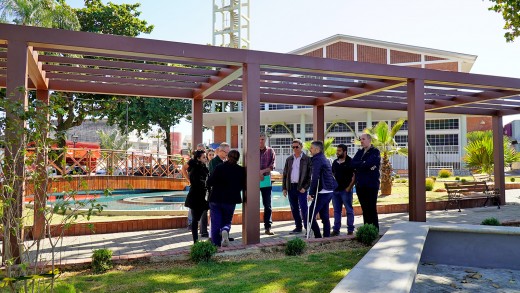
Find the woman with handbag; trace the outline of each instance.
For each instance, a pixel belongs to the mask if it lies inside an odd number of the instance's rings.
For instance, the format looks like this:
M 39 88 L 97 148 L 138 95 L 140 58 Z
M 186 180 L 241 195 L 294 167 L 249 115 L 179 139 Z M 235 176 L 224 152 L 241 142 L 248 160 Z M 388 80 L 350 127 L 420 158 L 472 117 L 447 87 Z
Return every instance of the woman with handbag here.
M 192 158 L 188 163 L 188 169 L 189 179 L 191 183 L 190 189 L 186 198 L 185 206 L 191 209 L 193 217 L 191 224 L 192 235 L 194 243 L 198 241 L 198 223 L 203 213 L 207 211 L 209 207 L 206 198 L 207 189 L 206 186 L 206 182 L 209 172 L 206 166 L 207 159 L 206 158 L 206 154 L 204 150 L 197 150 Z

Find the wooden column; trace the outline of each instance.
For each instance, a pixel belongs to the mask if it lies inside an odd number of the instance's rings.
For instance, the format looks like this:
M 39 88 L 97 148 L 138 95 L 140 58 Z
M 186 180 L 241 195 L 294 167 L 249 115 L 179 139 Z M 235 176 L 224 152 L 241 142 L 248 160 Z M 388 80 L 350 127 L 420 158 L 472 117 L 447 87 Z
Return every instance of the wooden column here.
M 325 137 L 324 133 L 325 129 L 324 112 L 324 106 L 322 105 L 315 105 L 313 108 L 313 129 L 314 133 L 313 136 L 313 140 L 317 140 L 324 141 Z
M 196 150 L 196 148 L 198 144 L 203 142 L 203 100 L 201 99 L 193 99 L 192 102 L 192 150 Z
M 40 149 L 36 162 L 37 170 L 36 170 L 38 186 L 35 186 L 34 193 L 34 218 L 32 231 L 33 239 L 43 239 L 45 236 L 45 216 L 44 209 L 46 205 L 47 183 L 47 176 L 48 154 Z M 47 106 L 49 105 L 49 90 L 36 90 L 37 99 Z M 50 122 L 47 122 L 40 131 L 42 131 L 41 143 L 40 147 L 46 147 L 45 143 L 47 140 L 49 129 L 48 127 Z M 47 121 L 49 121 L 49 116 L 47 116 Z M 41 109 L 43 111 L 47 110 Z
M 243 222 L 242 226 L 243 244 L 255 244 L 260 242 L 260 187 L 259 189 L 260 180 L 259 176 L 260 166 L 259 158 L 260 154 L 259 146 L 260 126 L 260 68 L 258 64 L 250 64 L 248 63 L 243 65 L 243 90 L 242 94 L 243 108 L 243 135 L 244 139 L 243 154 L 243 164 L 246 168 L 247 172 L 246 192 L 244 194 L 244 201 L 242 209 Z
M 13 204 L 4 207 L 4 230 L 14 229 L 17 235 L 9 234 L 9 241 L 5 241 L 3 253 L 4 259 L 6 262 L 6 251 L 9 251 L 9 256 L 13 258 L 18 264 L 20 261 L 20 251 L 18 247 L 18 240 L 24 240 L 23 229 L 15 223 L 14 218 L 20 219 L 22 216 L 25 188 L 25 171 L 23 150 L 26 144 L 23 133 L 26 123 L 7 109 L 6 112 L 7 124 L 5 132 L 5 161 L 4 170 L 5 179 L 4 184 L 12 185 L 13 193 L 8 196 L 14 199 Z M 28 104 L 27 97 L 28 48 L 26 43 L 22 41 L 8 41 L 7 52 L 7 63 L 6 96 L 7 100 L 21 105 L 26 109 Z M 6 221 L 8 214 L 11 221 Z M 6 171 L 5 168 L 11 169 Z
M 425 114 L 424 91 L 424 80 L 410 79 L 407 84 L 408 118 L 408 152 L 409 186 L 409 221 L 426 222 L 426 213 L 425 164 Z
M 492 116 L 493 142 L 494 175 L 495 188 L 499 189 L 500 195 L 499 194 L 501 204 L 506 204 L 505 193 L 505 181 L 504 166 L 505 168 L 504 159 L 503 136 L 503 125 L 502 116 Z

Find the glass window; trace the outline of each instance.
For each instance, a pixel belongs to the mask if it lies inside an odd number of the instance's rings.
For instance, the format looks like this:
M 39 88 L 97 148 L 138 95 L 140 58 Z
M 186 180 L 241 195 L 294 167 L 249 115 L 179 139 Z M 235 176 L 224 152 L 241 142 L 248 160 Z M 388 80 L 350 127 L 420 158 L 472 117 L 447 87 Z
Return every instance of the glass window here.
M 269 104 L 269 108 L 267 109 L 272 110 L 290 109 L 293 109 L 293 105 L 279 104 Z
M 270 140 L 269 142 L 271 146 L 286 146 L 291 144 L 293 139 L 291 138 L 270 138 Z
M 366 127 L 367 129 L 367 123 L 365 122 L 358 122 L 358 126 L 357 130 L 358 132 L 362 132 Z
M 396 135 L 395 138 L 396 143 L 398 143 L 400 145 L 407 144 L 408 142 L 408 136 L 406 135 Z
M 407 119 L 403 124 L 401 128 L 399 129 L 402 130 L 408 130 L 408 124 Z M 393 127 L 397 122 L 398 121 L 391 121 L 391 127 Z
M 288 128 L 292 131 L 290 132 L 294 132 L 294 126 L 293 124 L 289 124 L 288 123 L 287 128 L 281 125 L 277 125 L 273 127 L 270 124 L 269 127 L 272 127 L 272 134 L 286 134 L 291 133 L 286 129 Z
M 458 145 L 458 134 L 430 134 L 432 135 L 427 135 L 426 138 L 428 142 L 431 146 L 454 145 Z
M 305 124 L 305 133 L 312 133 L 314 132 L 313 125 L 314 124 Z
M 459 129 L 459 120 L 457 119 L 438 119 L 436 120 L 426 120 L 426 129 L 429 130 L 433 130 L 452 129 Z

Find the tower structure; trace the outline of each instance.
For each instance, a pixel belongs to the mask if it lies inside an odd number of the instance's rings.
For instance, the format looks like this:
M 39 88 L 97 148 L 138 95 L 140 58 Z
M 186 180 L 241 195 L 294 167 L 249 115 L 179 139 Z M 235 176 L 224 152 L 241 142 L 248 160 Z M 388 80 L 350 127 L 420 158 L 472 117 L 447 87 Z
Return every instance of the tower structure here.
M 219 46 L 236 48 L 249 49 L 250 47 L 250 7 L 249 0 L 213 0 L 213 46 Z

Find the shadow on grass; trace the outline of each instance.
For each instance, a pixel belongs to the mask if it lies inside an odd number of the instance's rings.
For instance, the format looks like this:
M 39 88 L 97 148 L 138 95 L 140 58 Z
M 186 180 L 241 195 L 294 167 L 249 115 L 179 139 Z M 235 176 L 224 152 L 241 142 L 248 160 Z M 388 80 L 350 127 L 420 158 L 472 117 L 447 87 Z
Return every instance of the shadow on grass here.
M 229 261 L 185 265 L 179 264 L 155 264 L 128 271 L 112 271 L 103 275 L 80 275 L 59 280 L 55 292 L 177 292 L 181 291 L 198 292 L 330 292 L 336 285 L 354 266 L 366 253 L 369 248 L 358 248 L 348 250 L 319 253 L 296 257 L 284 257 L 279 259 L 244 261 L 235 262 Z

